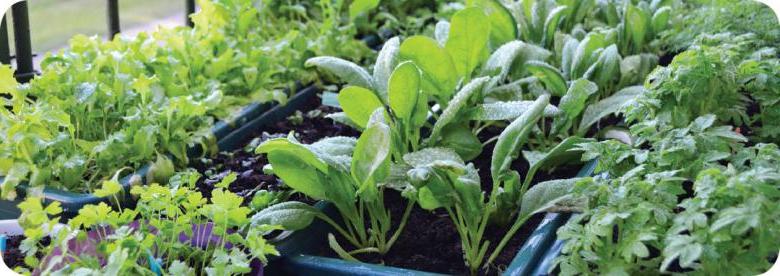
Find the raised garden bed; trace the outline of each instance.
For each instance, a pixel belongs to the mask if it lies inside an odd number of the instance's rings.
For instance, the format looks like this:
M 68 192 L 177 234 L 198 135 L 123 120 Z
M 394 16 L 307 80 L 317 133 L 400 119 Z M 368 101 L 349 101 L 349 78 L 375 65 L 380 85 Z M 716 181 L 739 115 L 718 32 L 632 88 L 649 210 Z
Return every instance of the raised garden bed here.
M 237 142 L 246 137 L 234 134 L 242 129 L 255 129 L 268 126 L 293 114 L 300 106 L 306 104 L 311 98 L 315 98 L 320 89 L 313 86 L 307 86 L 296 92 L 285 105 L 261 104 L 253 104 L 243 109 L 230 121 L 218 121 L 212 129 L 217 145 L 218 150 L 227 151 L 233 150 L 241 146 Z M 109 197 L 97 197 L 91 194 L 81 194 L 45 187 L 43 194 L 46 204 L 59 201 L 63 209 L 65 217 L 73 217 L 83 205 L 96 204 L 100 202 L 109 202 Z M 144 183 L 150 166 L 146 165 L 139 168 L 134 172 L 120 179 L 120 183 L 125 191 L 129 191 L 133 182 Z M 10 218 L 15 218 L 20 214 L 19 210 L 9 210 L 11 206 L 2 210 Z M 16 187 L 20 198 L 24 198 L 27 192 L 27 186 L 23 184 Z M 190 151 L 191 156 L 198 156 L 203 149 L 194 146 Z M 14 206 L 18 204 L 19 200 L 9 203 Z

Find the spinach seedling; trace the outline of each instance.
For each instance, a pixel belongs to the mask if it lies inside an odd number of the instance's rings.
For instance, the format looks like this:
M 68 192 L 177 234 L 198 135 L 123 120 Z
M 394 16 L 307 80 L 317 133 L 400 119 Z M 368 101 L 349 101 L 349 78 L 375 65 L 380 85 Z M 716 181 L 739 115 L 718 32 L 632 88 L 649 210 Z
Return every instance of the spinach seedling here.
M 531 215 L 545 210 L 564 199 L 572 180 L 541 183 L 526 192 L 515 184 L 518 178 L 497 178 L 486 201 L 481 187 L 477 169 L 471 164 L 465 164 L 458 154 L 451 149 L 445 148 L 426 148 L 403 156 L 405 165 L 408 166 L 406 194 L 415 197 L 422 208 L 429 210 L 440 208 L 446 210 L 457 229 L 461 240 L 464 253 L 464 259 L 472 274 L 476 273 L 483 263 L 489 249 L 490 241 L 484 240 L 484 232 L 496 211 L 503 207 L 500 202 L 514 197 L 513 207 L 520 204 L 520 210 L 515 223 L 502 241 L 497 245 L 485 264 L 491 263 L 517 230 Z M 516 155 L 528 134 L 542 116 L 549 99 L 549 95 L 543 95 L 533 103 L 529 110 L 513 122 L 501 136 L 494 152 L 492 171 L 501 172 L 508 170 L 512 155 Z M 501 175 L 512 175 L 508 173 Z
M 352 245 L 357 249 L 347 252 L 337 241 L 333 235 L 329 235 L 329 245 L 342 259 L 357 260 L 353 255 L 364 253 L 375 253 L 384 254 L 391 248 L 403 229 L 415 201 L 410 200 L 399 225 L 391 235 L 392 225 L 389 211 L 385 208 L 383 182 L 390 172 L 390 158 L 392 143 L 391 130 L 384 120 L 384 109 L 377 108 L 366 123 L 366 127 L 359 139 L 344 137 L 326 138 L 310 145 L 301 144 L 292 137 L 269 140 L 258 146 L 255 152 L 267 154 L 271 166 L 270 170 L 291 188 L 314 199 L 327 201 L 333 203 L 340 214 L 343 226 L 317 209 L 300 202 L 287 202 L 271 206 L 255 215 L 252 220 L 255 224 L 278 224 L 289 230 L 296 230 L 304 228 L 316 217 L 328 223 Z

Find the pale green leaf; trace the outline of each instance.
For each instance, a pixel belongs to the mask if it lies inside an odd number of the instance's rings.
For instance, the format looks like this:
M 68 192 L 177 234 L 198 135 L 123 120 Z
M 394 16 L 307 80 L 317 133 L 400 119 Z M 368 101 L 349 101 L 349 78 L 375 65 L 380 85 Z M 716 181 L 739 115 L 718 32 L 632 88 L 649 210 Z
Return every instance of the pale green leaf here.
M 487 17 L 481 8 L 473 7 L 464 9 L 455 13 L 451 20 L 449 33 L 445 48 L 452 58 L 459 76 L 468 78 L 473 70 L 481 63 L 481 56 L 488 46 L 488 42 L 490 31 L 490 24 Z
M 526 141 L 529 134 L 539 120 L 543 116 L 544 108 L 548 105 L 550 97 L 547 93 L 539 97 L 529 109 L 509 125 L 505 129 L 499 136 L 494 148 L 491 163 L 491 173 L 494 182 L 501 181 L 504 175 L 506 175 L 512 160 L 519 154 L 519 150 Z
M 565 202 L 571 199 L 571 190 L 574 185 L 581 178 L 572 178 L 570 179 L 563 179 L 547 181 L 538 183 L 532 187 L 523 195 L 520 211 L 518 217 L 526 217 L 541 212 L 547 211 L 556 208 L 560 211 L 571 211 L 580 207 L 575 203 Z
M 636 97 L 644 93 L 644 86 L 631 86 L 622 89 L 613 95 L 598 102 L 590 105 L 585 109 L 579 126 L 579 130 L 581 133 L 587 131 L 588 128 L 606 116 L 611 114 L 615 114 L 623 109 L 627 104 L 632 102 Z
M 374 87 L 372 78 L 366 70 L 354 63 L 340 58 L 327 56 L 309 58 L 305 63 L 305 67 L 310 67 L 315 66 L 338 77 L 349 84 L 369 89 L 373 89 Z
M 434 125 L 428 140 L 431 144 L 436 143 L 444 127 L 451 123 L 455 122 L 459 119 L 459 115 L 464 111 L 473 95 L 480 93 L 484 85 L 488 82 L 489 78 L 487 77 L 482 77 L 473 80 L 467 84 L 455 95 Z
M 365 128 L 372 113 L 378 108 L 383 106 L 382 102 L 377 97 L 374 93 L 367 89 L 356 86 L 350 86 L 340 90 L 338 97 L 339 103 L 345 113 L 346 113 L 350 120 L 362 128 Z
M 251 226 L 268 225 L 276 225 L 280 226 L 286 230 L 300 230 L 310 225 L 318 211 L 314 208 L 304 203 L 296 201 L 289 201 L 270 206 L 260 211 L 251 218 Z
M 562 96 L 566 94 L 567 88 L 566 82 L 564 78 L 558 69 L 544 62 L 538 61 L 528 61 L 526 64 L 527 70 L 544 83 L 550 93 L 555 96 Z
M 417 102 L 420 97 L 420 89 L 421 77 L 419 69 L 415 66 L 413 62 L 408 61 L 400 64 L 393 72 L 390 78 L 388 90 L 389 104 L 394 113 L 400 118 L 406 122 L 410 122 L 417 106 Z
M 421 70 L 423 78 L 423 91 L 429 95 L 439 95 L 448 98 L 453 94 L 458 81 L 458 77 L 456 69 L 452 59 L 448 52 L 434 40 L 428 37 L 422 36 L 412 36 L 404 41 L 401 45 L 399 53 L 402 60 L 412 60 Z
M 373 79 L 378 93 L 383 101 L 387 102 L 388 86 L 391 74 L 398 64 L 397 59 L 400 46 L 400 39 L 397 37 L 393 37 L 384 43 L 383 48 L 379 51 L 373 71 Z
M 513 120 L 520 116 L 532 106 L 534 102 L 532 101 L 512 101 L 508 102 L 496 102 L 485 104 L 478 104 L 469 115 L 469 119 L 474 120 L 486 121 L 503 120 Z M 553 105 L 548 104 L 544 109 L 544 117 L 551 117 L 555 116 L 559 113 L 559 109 Z

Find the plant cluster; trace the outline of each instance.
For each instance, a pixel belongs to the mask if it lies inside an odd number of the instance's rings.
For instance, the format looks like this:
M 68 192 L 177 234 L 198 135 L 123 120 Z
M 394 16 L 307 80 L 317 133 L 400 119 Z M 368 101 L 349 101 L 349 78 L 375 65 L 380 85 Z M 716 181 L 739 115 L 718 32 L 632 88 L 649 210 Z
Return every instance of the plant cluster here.
M 189 182 L 169 187 L 153 184 L 146 186 L 136 186 L 129 192 L 138 199 L 134 208 L 123 208 L 119 202 L 115 202 L 119 207 L 117 211 L 107 204 L 87 205 L 80 209 L 78 215 L 68 221 L 67 225 L 57 228 L 61 210 L 58 201 L 43 207 L 40 197 L 28 197 L 19 206 L 23 211 L 18 223 L 25 228 L 22 249 L 26 254 L 25 263 L 37 273 L 50 274 L 122 275 L 126 274 L 149 275 L 171 274 L 194 275 L 238 275 L 251 272 L 251 262 L 267 263 L 267 255 L 279 255 L 278 251 L 264 239 L 263 235 L 280 227 L 271 225 L 250 224 L 250 208 L 240 206 L 243 198 L 226 190 L 230 180 L 219 183 L 209 199 L 204 198 L 201 193 L 193 190 L 196 178 L 191 178 Z M 95 193 L 101 196 L 110 196 L 116 201 L 123 190 L 115 177 L 102 183 L 102 187 Z M 51 237 L 49 245 L 42 244 L 43 237 Z M 42 259 L 35 258 L 39 250 L 46 257 Z
M 295 212 L 300 219 L 285 228 L 297 229 L 306 225 L 315 217 L 326 221 L 357 249 L 347 253 L 331 235 L 329 244 L 342 258 L 355 260 L 358 253 L 386 253 L 403 227 L 409 210 L 415 204 L 426 210 L 444 209 L 455 224 L 462 242 L 465 263 L 472 273 L 490 266 L 509 240 L 530 216 L 562 204 L 570 207 L 568 192 L 575 180 L 570 179 L 532 185 L 533 176 L 538 171 L 577 161 L 578 144 L 589 141 L 585 136 L 601 119 L 618 112 L 622 106 L 644 91 L 637 85 L 658 61 L 653 54 L 634 55 L 622 60 L 617 47 L 617 31 L 600 29 L 586 34 L 581 40 L 567 34 L 556 24 L 546 29 L 548 39 L 519 40 L 515 15 L 499 1 L 469 1 L 448 20 L 437 22 L 432 37 L 419 35 L 388 40 L 380 51 L 372 73 L 353 62 L 330 56 L 314 57 L 305 63 L 337 77 L 347 84 L 336 97 L 343 112 L 329 115 L 332 119 L 363 131 L 360 141 L 376 134 L 377 121 L 387 136 L 373 144 L 373 151 L 386 153 L 370 185 L 366 186 L 364 176 L 355 173 L 355 164 L 380 164 L 357 159 L 344 151 L 338 159 L 320 145 L 332 143 L 331 137 L 310 145 L 301 145 L 290 138 L 264 142 L 256 150 L 268 154 L 272 172 L 292 188 L 311 197 L 335 203 L 345 227 L 304 205 L 283 203 L 259 212 L 264 221 L 285 226 L 287 212 Z M 407 200 L 407 210 L 391 236 L 387 209 L 375 194 L 381 194 L 384 187 L 398 189 Z M 483 154 L 483 147 L 494 142 L 490 168 L 478 168 L 467 162 Z M 504 238 L 496 241 L 484 240 L 484 232 L 489 224 L 507 228 Z M 510 164 L 521 156 L 530 168 L 525 172 L 513 171 Z M 479 175 L 490 172 L 492 183 L 490 190 L 483 190 Z M 501 134 L 486 139 L 479 136 L 487 129 L 499 129 Z M 377 235 L 365 243 L 364 232 Z M 326 184 L 349 188 L 319 188 Z M 643 46 L 647 40 L 635 41 Z M 335 196 L 344 192 L 350 195 Z
M 776 123 L 764 119 L 773 116 L 776 93 L 777 71 L 775 49 L 762 46 L 753 33 L 741 34 L 724 33 L 715 35 L 701 34 L 687 50 L 676 56 L 669 66 L 656 68 L 645 81 L 646 91 L 625 107 L 625 115 L 632 137 L 631 144 L 609 141 L 580 144 L 584 160 L 598 159 L 602 176 L 579 182 L 574 190 L 574 195 L 588 202 L 584 211 L 559 230 L 559 236 L 566 241 L 562 255 L 556 261 L 561 274 L 601 273 L 623 275 L 690 272 L 704 274 L 754 274 L 766 271 L 777 257 L 777 244 L 780 213 L 768 206 L 768 202 L 776 199 L 780 185 L 777 141 L 775 132 Z
M 279 252 L 263 238 L 275 230 L 303 230 L 317 218 L 331 227 L 327 245 L 342 259 L 357 261 L 391 254 L 415 208 L 448 216 L 460 241 L 465 267 L 474 275 L 503 269 L 494 263 L 520 229 L 533 215 L 544 212 L 580 212 L 558 232 L 567 243 L 555 264 L 561 274 L 648 274 L 690 272 L 705 274 L 760 272 L 767 268 L 780 245 L 780 214 L 772 205 L 780 199 L 780 89 L 780 62 L 773 44 L 777 24 L 750 33 L 729 24 L 716 24 L 714 30 L 733 33 L 700 34 L 719 16 L 757 10 L 753 5 L 721 3 L 699 10 L 700 4 L 669 0 L 528 0 L 413 1 L 339 0 L 297 1 L 202 0 L 192 28 L 163 29 L 131 39 L 106 40 L 75 36 L 69 49 L 43 59 L 43 73 L 29 84 L 17 84 L 9 67 L 0 67 L 0 102 L 0 134 L 8 138 L 0 144 L 0 189 L 4 198 L 15 198 L 16 187 L 24 183 L 90 193 L 111 201 L 84 207 L 64 225 L 58 225 L 62 211 L 57 202 L 45 207 L 34 188 L 20 205 L 27 265 L 37 274 L 245 274 Z M 216 141 L 210 129 L 216 119 L 230 120 L 234 110 L 251 102 L 286 102 L 289 88 L 301 83 L 337 83 L 326 87 L 340 111 L 326 117 L 359 131 L 359 137 L 326 137 L 310 144 L 294 135 L 263 135 L 245 147 L 253 150 L 264 174 L 280 181 L 274 191 L 253 189 L 251 201 L 227 189 L 239 176 L 229 172 L 204 195 L 200 174 L 186 167 L 194 146 L 211 155 Z M 535 183 L 537 173 L 583 162 L 598 162 L 595 177 L 559 178 Z M 375 54 L 355 37 L 385 29 L 396 31 Z M 137 182 L 126 192 L 118 179 L 147 162 L 152 164 L 145 186 Z M 336 216 L 308 204 L 306 199 L 329 202 L 336 209 Z M 388 195 L 400 197 L 402 212 L 392 213 Z M 723 11 L 721 7 L 744 7 L 748 11 Z M 670 53 L 684 49 L 666 66 Z M 304 121 L 300 111 L 287 120 Z M 488 229 L 499 229 L 498 237 L 488 235 Z M 296 192 L 301 200 L 287 201 Z
M 132 39 L 117 37 L 110 41 L 102 41 L 97 37 L 75 36 L 70 42 L 70 48 L 47 56 L 42 62 L 42 73 L 28 85 L 17 85 L 9 68 L 2 68 L 2 93 L 12 99 L 3 101 L 10 108 L 1 112 L 0 133 L 9 138 L 0 147 L 0 175 L 6 176 L 2 183 L 3 198 L 15 199 L 16 186 L 24 182 L 34 187 L 43 185 L 76 192 L 91 192 L 101 182 L 123 167 L 137 168 L 144 164 L 155 163 L 150 181 L 164 182 L 172 173 L 172 166 L 184 166 L 189 162 L 188 149 L 199 146 L 209 152 L 217 149 L 210 129 L 215 119 L 229 120 L 235 110 L 253 102 L 285 101 L 296 82 L 312 83 L 317 77 L 303 68 L 303 61 L 315 53 L 358 57 L 368 55 L 368 49 L 359 41 L 352 39 L 355 27 L 341 26 L 340 6 L 323 5 L 318 11 L 327 13 L 322 24 L 302 24 L 311 21 L 307 16 L 317 16 L 319 12 L 304 10 L 288 18 L 274 16 L 273 12 L 292 5 L 277 4 L 274 8 L 256 7 L 249 0 L 220 0 L 216 1 L 199 1 L 200 11 L 192 16 L 195 28 L 160 29 L 149 34 L 143 33 Z M 306 26 L 299 31 L 287 33 L 282 26 Z M 309 37 L 317 37 L 319 41 L 311 41 Z

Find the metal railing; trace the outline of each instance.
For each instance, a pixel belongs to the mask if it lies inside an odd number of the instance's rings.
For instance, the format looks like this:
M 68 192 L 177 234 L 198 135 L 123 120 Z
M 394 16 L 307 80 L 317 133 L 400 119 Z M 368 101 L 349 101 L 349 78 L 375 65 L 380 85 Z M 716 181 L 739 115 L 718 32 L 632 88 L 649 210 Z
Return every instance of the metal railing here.
M 8 30 L 5 14 L 0 21 L 0 63 L 5 64 L 11 64 L 11 60 L 15 60 L 16 65 L 15 78 L 20 82 L 27 82 L 34 77 L 37 73 L 34 68 L 33 59 L 32 44 L 30 34 L 30 30 L 28 6 L 26 1 L 22 1 L 12 5 L 11 9 L 14 38 L 15 53 L 11 55 L 10 50 Z M 110 39 L 121 32 L 118 0 L 107 0 L 107 15 L 108 37 Z M 187 26 L 194 26 L 189 15 L 195 12 L 196 7 L 195 0 L 185 0 L 185 22 Z

